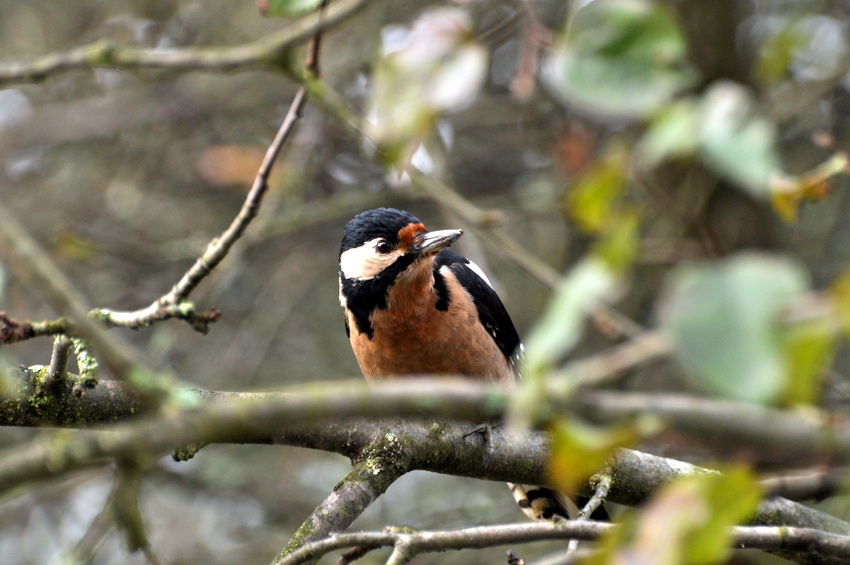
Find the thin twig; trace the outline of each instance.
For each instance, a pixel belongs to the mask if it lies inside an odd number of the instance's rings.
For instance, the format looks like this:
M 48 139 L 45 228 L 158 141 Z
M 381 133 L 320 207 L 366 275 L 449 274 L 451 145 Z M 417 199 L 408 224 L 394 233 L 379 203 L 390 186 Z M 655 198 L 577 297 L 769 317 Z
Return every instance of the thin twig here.
M 55 336 L 50 363 L 47 373 L 47 386 L 49 393 L 56 394 L 64 392 L 65 385 L 67 381 L 67 366 L 70 356 L 70 352 L 73 346 L 71 339 L 64 335 Z
M 109 534 L 115 530 L 115 518 L 112 508 L 114 491 L 108 499 L 103 509 L 95 516 L 85 534 L 79 540 L 74 548 L 70 550 L 66 556 L 68 563 L 90 563 L 94 560 L 95 556 L 105 541 Z
M 228 228 L 219 236 L 211 240 L 204 252 L 171 290 L 147 307 L 136 311 L 128 312 L 120 312 L 107 309 L 97 309 L 95 316 L 107 324 L 133 328 L 140 328 L 158 321 L 175 317 L 189 321 L 195 329 L 206 333 L 210 322 L 217 321 L 220 317 L 218 310 L 199 314 L 195 313 L 194 306 L 187 300 L 192 291 L 218 266 L 241 236 L 250 223 L 256 216 L 263 199 L 268 190 L 268 180 L 271 170 L 281 151 L 284 143 L 290 135 L 306 104 L 306 90 L 303 86 L 297 92 L 291 104 L 288 112 L 273 141 L 267 150 L 251 188 L 241 209 Z
M 766 496 L 780 496 L 793 500 L 813 500 L 818 502 L 844 491 L 847 483 L 847 468 L 833 468 L 822 470 L 813 470 L 806 472 L 799 471 L 770 477 L 763 479 L 760 484 Z
M 607 498 L 609 493 L 612 481 L 610 470 L 606 470 L 594 476 L 591 480 L 594 485 L 595 491 L 593 495 L 579 512 L 575 519 L 577 521 L 581 521 L 588 520 Z M 573 538 L 569 542 L 565 557 L 567 560 L 572 559 L 578 549 L 579 539 Z
M 313 512 L 303 523 L 287 545 L 273 562 L 273 565 L 285 561 L 287 557 L 309 543 L 320 540 L 334 533 L 344 531 L 356 519 L 399 478 L 410 470 L 409 465 L 397 457 L 397 451 L 392 451 L 388 457 L 370 457 L 356 464 L 343 480 L 335 487 L 333 491 Z
M 44 329 L 60 329 L 52 334 L 62 333 L 82 337 L 91 343 L 107 365 L 119 378 L 123 378 L 136 369 L 153 376 L 143 359 L 134 348 L 90 318 L 86 300 L 64 273 L 60 270 L 53 260 L 28 232 L 12 211 L 0 199 L 0 254 L 6 257 L 6 264 L 14 274 L 43 299 L 54 311 L 68 318 L 49 323 Z
M 338 0 L 331 5 L 325 17 L 318 19 L 313 15 L 302 17 L 282 30 L 245 45 L 224 48 L 162 49 L 148 50 L 119 45 L 109 41 L 103 40 L 58 53 L 53 53 L 32 61 L 23 63 L 8 63 L 0 65 L 0 85 L 27 82 L 37 82 L 59 73 L 77 69 L 107 68 L 132 69 L 161 69 L 175 71 L 201 70 L 217 71 L 247 70 L 259 67 L 279 68 L 287 65 L 286 50 L 310 39 L 318 32 L 332 27 L 346 20 L 367 4 L 368 0 Z
M 554 383 L 564 383 L 573 386 L 577 384 L 581 386 L 599 386 L 610 382 L 630 370 L 635 369 L 656 359 L 671 355 L 672 345 L 665 336 L 657 332 L 645 331 L 633 339 L 612 347 L 598 354 L 572 362 L 562 369 L 555 372 L 550 380 Z
M 454 530 L 413 532 L 392 529 L 382 532 L 364 532 L 332 535 L 327 538 L 314 542 L 278 561 L 274 565 L 296 565 L 314 560 L 333 551 L 356 546 L 381 547 L 394 547 L 394 556 L 387 562 L 404 563 L 418 553 L 439 552 L 449 550 L 490 547 L 510 543 L 523 543 L 542 540 L 565 539 L 576 537 L 583 539 L 595 539 L 605 531 L 617 527 L 611 524 L 588 522 L 569 522 L 558 525 L 540 522 L 484 526 Z
M 310 544 L 280 561 L 275 565 L 298 565 L 312 561 L 333 551 L 360 545 L 393 547 L 398 556 L 393 563 L 404 563 L 418 553 L 436 552 L 547 540 L 570 539 L 594 540 L 618 525 L 587 521 L 581 522 L 571 521 L 563 524 L 535 523 L 484 526 L 457 530 L 410 532 L 393 531 L 338 534 Z M 809 528 L 754 526 L 733 526 L 733 547 L 746 547 L 803 554 L 810 552 L 831 558 L 844 559 L 850 558 L 850 536 L 840 535 Z M 807 562 L 818 562 L 819 558 L 815 557 Z M 831 563 L 839 562 L 834 559 L 827 559 Z

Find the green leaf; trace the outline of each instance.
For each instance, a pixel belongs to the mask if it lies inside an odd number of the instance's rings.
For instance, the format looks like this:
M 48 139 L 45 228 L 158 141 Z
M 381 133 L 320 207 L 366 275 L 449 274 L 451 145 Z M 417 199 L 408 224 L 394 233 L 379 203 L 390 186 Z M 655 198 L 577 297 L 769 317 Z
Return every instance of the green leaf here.
M 559 285 L 542 316 L 532 330 L 527 341 L 523 379 L 511 400 L 507 420 L 509 429 L 517 432 L 529 429 L 533 424 L 548 419 L 545 379 L 549 370 L 576 345 L 582 334 L 587 313 L 605 301 L 612 300 L 619 291 L 619 277 L 617 272 L 609 267 L 603 259 L 590 255 L 578 263 Z
M 321 0 L 258 0 L 257 5 L 260 12 L 263 16 L 280 17 L 292 17 L 302 15 L 315 10 L 321 2 Z
M 574 420 L 560 420 L 551 428 L 552 440 L 550 455 L 547 465 L 547 473 L 551 486 L 565 492 L 574 492 L 578 485 L 589 478 L 607 464 L 616 449 L 636 444 L 640 438 L 640 433 L 636 428 L 624 425 L 616 428 L 607 428 L 592 427 Z
M 640 252 L 640 246 L 639 231 L 641 223 L 641 216 L 637 210 L 628 208 L 612 215 L 610 221 L 601 237 L 593 244 L 592 253 L 604 262 L 608 269 L 619 276 L 625 275 L 632 267 Z
M 529 376 L 537 375 L 548 370 L 572 349 L 580 338 L 587 313 L 604 302 L 612 300 L 619 288 L 619 276 L 599 257 L 589 256 L 577 264 L 556 290 L 541 318 L 532 330 L 527 341 L 527 352 L 526 357 Z
M 765 199 L 771 196 L 771 181 L 781 170 L 777 149 L 777 137 L 775 124 L 757 112 L 757 107 L 749 92 L 742 86 L 729 82 L 718 82 L 704 96 L 699 109 L 698 138 L 700 154 L 707 165 L 720 176 L 734 183 L 755 196 Z
M 378 144 L 386 161 L 390 164 L 400 164 L 410 157 L 420 141 L 432 134 L 435 121 L 440 115 L 461 110 L 473 101 L 485 78 L 488 62 L 487 51 L 473 39 L 470 30 L 471 25 L 465 11 L 441 7 L 425 13 L 417 21 L 411 31 L 409 43 L 401 50 L 388 55 L 378 62 L 374 75 L 368 114 L 372 120 L 366 127 L 367 135 Z
M 597 0 L 581 7 L 570 22 L 567 32 L 557 39 L 545 68 L 545 83 L 555 95 L 566 103 L 606 117 L 642 118 L 662 107 L 678 92 L 692 83 L 695 75 L 686 61 L 686 46 L 682 33 L 669 9 L 643 0 Z
M 669 286 L 661 303 L 660 315 L 662 326 L 673 338 L 678 356 L 691 373 L 696 382 L 710 391 L 730 397 L 757 402 L 775 401 L 786 385 L 786 362 L 782 338 L 782 313 L 791 300 L 803 294 L 808 287 L 808 277 L 803 267 L 793 260 L 752 253 L 742 253 L 734 257 L 710 263 L 706 262 L 678 267 L 670 276 Z
M 565 196 L 565 210 L 584 232 L 594 234 L 599 233 L 610 224 L 612 209 L 625 190 L 627 178 L 628 155 L 624 151 L 615 149 L 593 162 L 581 175 L 576 178 L 568 189 Z
M 784 348 L 788 379 L 784 399 L 789 404 L 813 404 L 819 400 L 824 367 L 827 367 L 835 352 L 837 345 L 837 337 L 833 329 L 832 319 L 825 317 L 790 326 L 784 333 Z
M 696 154 L 698 146 L 698 116 L 696 103 L 691 99 L 685 99 L 675 103 L 659 112 L 652 120 L 637 146 L 638 154 L 643 160 L 645 165 L 650 168 L 670 159 L 686 157 Z
M 701 497 L 708 508 L 707 517 L 693 527 L 684 541 L 684 552 L 687 558 L 686 563 L 703 564 L 726 562 L 731 552 L 732 526 L 747 521 L 755 512 L 762 495 L 757 479 L 749 470 L 741 468 L 727 470 L 724 474 L 713 474 L 683 479 L 679 485 L 672 485 L 671 489 L 693 490 Z
M 807 39 L 800 28 L 786 24 L 772 35 L 768 40 L 764 42 L 758 50 L 754 68 L 754 75 L 762 86 L 774 86 L 788 77 L 790 68 L 800 49 L 804 46 Z
M 731 552 L 732 526 L 747 521 L 755 511 L 761 497 L 761 491 L 753 474 L 745 468 L 731 469 L 725 474 L 711 473 L 681 478 L 663 487 L 640 512 L 630 511 L 622 519 L 622 526 L 605 535 L 599 544 L 601 551 L 582 561 L 583 565 L 608 565 L 612 563 L 651 563 L 655 565 L 705 565 L 725 563 Z

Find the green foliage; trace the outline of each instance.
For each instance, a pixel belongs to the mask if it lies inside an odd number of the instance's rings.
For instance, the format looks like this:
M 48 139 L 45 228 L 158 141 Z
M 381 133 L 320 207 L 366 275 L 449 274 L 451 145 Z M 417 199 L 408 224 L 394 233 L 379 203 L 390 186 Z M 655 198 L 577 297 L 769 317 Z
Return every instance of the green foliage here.
M 581 229 L 588 233 L 600 233 L 611 223 L 615 205 L 626 189 L 627 179 L 628 155 L 624 149 L 618 147 L 609 151 L 602 157 L 595 161 L 572 182 L 566 194 L 564 203 L 566 211 Z
M 793 260 L 750 253 L 742 253 L 729 259 L 681 266 L 671 273 L 669 287 L 662 302 L 660 315 L 662 326 L 674 339 L 677 354 L 699 384 L 710 391 L 730 397 L 758 402 L 769 402 L 777 400 L 786 387 L 788 374 L 783 340 L 785 330 L 782 315 L 793 299 L 800 297 L 808 288 L 808 276 L 800 264 Z
M 539 375 L 550 369 L 574 347 L 581 335 L 585 318 L 588 312 L 602 303 L 613 299 L 618 293 L 618 276 L 605 262 L 594 256 L 588 256 L 576 265 L 559 286 L 542 316 L 531 332 L 527 341 L 527 366 L 530 378 Z
M 653 167 L 667 160 L 688 157 L 695 155 L 699 146 L 697 133 L 699 120 L 698 119 L 697 102 L 692 98 L 684 98 L 659 111 L 653 118 L 637 147 L 637 153 L 646 167 Z
M 692 83 L 694 76 L 686 61 L 686 44 L 676 21 L 667 8 L 642 0 L 599 0 L 581 7 L 570 22 L 567 30 L 557 41 L 547 62 L 546 83 L 555 95 L 567 102 L 604 117 L 619 117 L 642 118 L 659 109 L 677 93 Z
M 322 0 L 258 0 L 257 5 L 260 12 L 263 16 L 278 17 L 292 17 L 302 15 L 315 10 L 320 4 Z
M 442 8 L 424 13 L 413 26 L 408 44 L 402 49 L 386 56 L 378 62 L 374 75 L 368 114 L 372 121 L 367 126 L 367 134 L 379 147 L 383 160 L 389 165 L 403 165 L 422 141 L 431 135 L 436 120 L 441 114 L 460 110 L 471 103 L 484 80 L 488 62 L 487 51 L 473 39 L 470 30 L 471 23 L 466 13 L 458 9 Z
M 837 337 L 833 329 L 832 319 L 826 318 L 817 318 L 805 323 L 795 324 L 785 329 L 783 333 L 783 346 L 787 371 L 787 381 L 784 399 L 788 404 L 813 404 L 819 399 L 821 376 L 824 369 L 832 359 L 837 345 Z
M 616 449 L 636 444 L 641 436 L 637 428 L 627 425 L 607 429 L 588 426 L 577 421 L 564 419 L 557 422 L 552 426 L 552 444 L 547 467 L 547 473 L 551 485 L 565 492 L 574 492 L 578 485 L 589 478 L 607 464 Z
M 697 135 L 701 157 L 714 171 L 756 196 L 764 198 L 768 195 L 772 177 L 781 171 L 776 145 L 777 141 L 776 129 L 772 122 L 760 114 L 751 95 L 744 87 L 732 82 L 718 82 L 707 91 L 699 106 Z
M 706 565 L 726 562 L 731 552 L 731 526 L 744 522 L 754 513 L 761 498 L 761 492 L 755 476 L 747 469 L 737 468 L 723 474 L 715 473 L 682 478 L 663 487 L 640 513 L 630 512 L 623 520 L 622 527 L 602 539 L 600 552 L 583 561 L 583 565 L 605 565 L 613 563 L 652 563 L 656 565 Z

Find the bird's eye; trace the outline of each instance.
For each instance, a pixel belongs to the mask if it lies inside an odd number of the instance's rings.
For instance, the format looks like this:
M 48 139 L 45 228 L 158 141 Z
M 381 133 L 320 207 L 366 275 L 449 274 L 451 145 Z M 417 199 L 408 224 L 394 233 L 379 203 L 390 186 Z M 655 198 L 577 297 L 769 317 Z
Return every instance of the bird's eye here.
M 376 244 L 375 248 L 378 253 L 385 254 L 389 253 L 393 248 L 391 244 L 386 241 L 381 241 Z

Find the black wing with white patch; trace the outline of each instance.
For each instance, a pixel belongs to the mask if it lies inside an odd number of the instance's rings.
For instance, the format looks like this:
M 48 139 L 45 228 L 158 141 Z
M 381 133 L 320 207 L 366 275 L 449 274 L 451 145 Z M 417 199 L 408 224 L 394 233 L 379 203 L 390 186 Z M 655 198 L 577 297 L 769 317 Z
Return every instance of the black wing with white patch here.
M 437 256 L 434 269 L 438 296 L 438 309 L 441 302 L 445 302 L 447 307 L 449 298 L 445 284 L 439 272 L 442 267 L 448 267 L 455 276 L 460 284 L 467 290 L 476 306 L 479 318 L 484 326 L 506 358 L 513 364 L 521 347 L 520 338 L 504 305 L 495 291 L 477 270 L 480 270 L 470 260 L 449 250 L 443 250 Z

